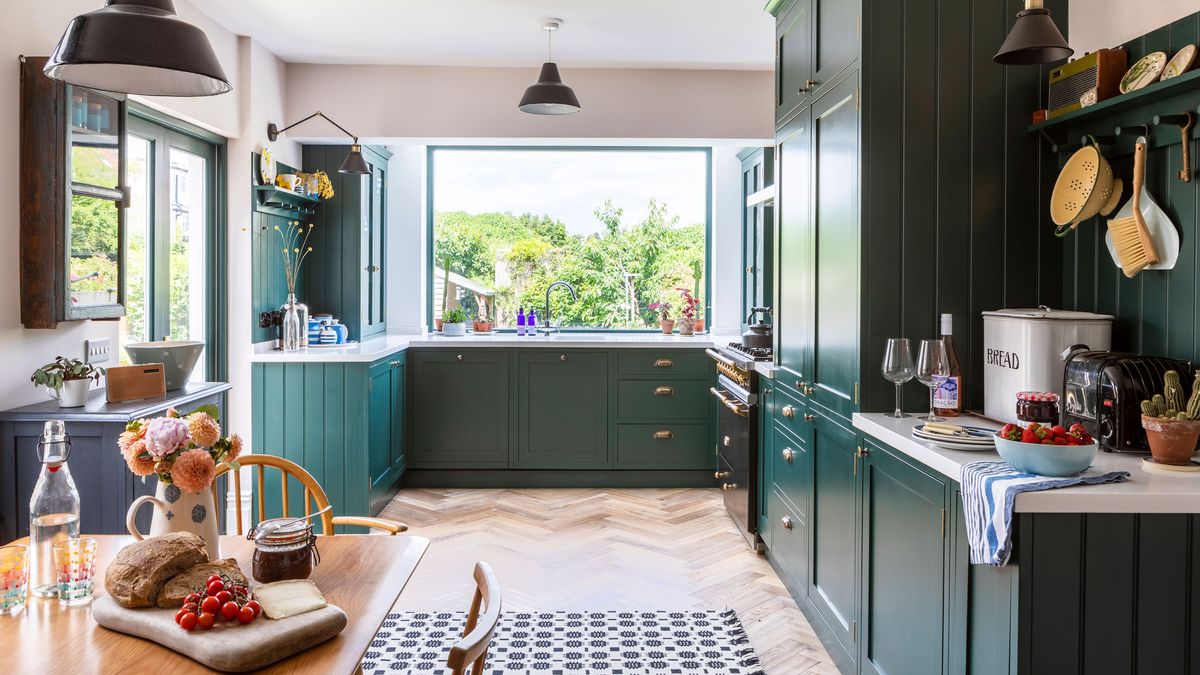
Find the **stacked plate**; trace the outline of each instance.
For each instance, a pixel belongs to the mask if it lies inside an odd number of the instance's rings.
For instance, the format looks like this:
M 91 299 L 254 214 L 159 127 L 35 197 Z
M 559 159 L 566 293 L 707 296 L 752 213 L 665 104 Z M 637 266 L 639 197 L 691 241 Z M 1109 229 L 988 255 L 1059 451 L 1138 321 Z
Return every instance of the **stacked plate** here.
M 930 443 L 946 449 L 973 451 L 986 451 L 995 449 L 994 436 L 996 430 L 990 428 L 940 423 L 926 423 L 917 425 L 912 431 L 912 436 L 916 439 Z

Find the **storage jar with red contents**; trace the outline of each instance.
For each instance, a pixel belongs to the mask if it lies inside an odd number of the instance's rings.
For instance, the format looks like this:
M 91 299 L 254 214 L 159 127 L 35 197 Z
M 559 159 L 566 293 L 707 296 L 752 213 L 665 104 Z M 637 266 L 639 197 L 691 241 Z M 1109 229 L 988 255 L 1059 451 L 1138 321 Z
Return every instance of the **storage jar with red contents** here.
M 1017 393 L 1017 417 L 1023 423 L 1037 423 L 1044 426 L 1052 426 L 1060 423 L 1060 412 L 1059 395 L 1051 392 L 1026 391 Z
M 253 558 L 253 578 L 261 583 L 308 578 L 319 561 L 319 556 L 311 522 L 292 518 L 277 518 L 265 520 L 247 533 L 247 538 L 255 541 L 255 550 Z M 266 534 L 260 537 L 256 534 L 265 530 Z

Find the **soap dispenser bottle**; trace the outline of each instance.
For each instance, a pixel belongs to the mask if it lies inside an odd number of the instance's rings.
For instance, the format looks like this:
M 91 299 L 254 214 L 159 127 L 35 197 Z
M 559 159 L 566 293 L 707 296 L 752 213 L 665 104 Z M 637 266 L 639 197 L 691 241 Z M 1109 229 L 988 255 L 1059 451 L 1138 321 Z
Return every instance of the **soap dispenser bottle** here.
M 520 306 L 518 312 L 516 320 L 516 333 L 518 337 L 523 337 L 526 332 L 526 318 L 523 310 L 523 306 Z
M 526 333 L 527 335 L 536 337 L 538 333 L 538 318 L 535 309 L 531 309 L 528 315 L 527 322 L 527 328 Z

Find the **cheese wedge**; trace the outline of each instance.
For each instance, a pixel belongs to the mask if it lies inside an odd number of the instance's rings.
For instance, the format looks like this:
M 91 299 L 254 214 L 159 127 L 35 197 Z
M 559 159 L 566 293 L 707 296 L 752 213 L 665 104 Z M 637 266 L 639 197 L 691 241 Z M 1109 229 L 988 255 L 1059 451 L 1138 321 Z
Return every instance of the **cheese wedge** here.
M 281 619 L 327 607 L 327 602 L 315 584 L 308 580 L 287 580 L 260 585 L 252 589 L 254 597 L 260 604 L 265 615 L 271 619 Z

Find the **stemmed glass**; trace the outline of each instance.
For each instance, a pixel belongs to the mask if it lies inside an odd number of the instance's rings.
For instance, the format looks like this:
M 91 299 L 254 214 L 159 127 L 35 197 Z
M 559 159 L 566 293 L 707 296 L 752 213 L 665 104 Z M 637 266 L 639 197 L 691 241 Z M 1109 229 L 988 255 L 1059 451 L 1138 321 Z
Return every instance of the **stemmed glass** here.
M 923 339 L 921 342 L 916 371 L 916 376 L 918 380 L 930 388 L 930 414 L 919 419 L 933 422 L 944 421 L 944 418 L 937 416 L 934 411 L 934 393 L 939 383 L 949 376 L 949 365 L 943 342 L 939 339 Z
M 888 338 L 885 353 L 881 368 L 883 376 L 889 381 L 895 384 L 895 411 L 888 417 L 899 418 L 909 417 L 902 412 L 902 385 L 913 378 L 915 374 L 908 338 Z

